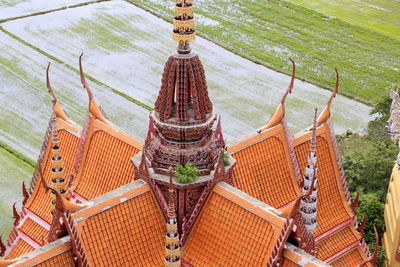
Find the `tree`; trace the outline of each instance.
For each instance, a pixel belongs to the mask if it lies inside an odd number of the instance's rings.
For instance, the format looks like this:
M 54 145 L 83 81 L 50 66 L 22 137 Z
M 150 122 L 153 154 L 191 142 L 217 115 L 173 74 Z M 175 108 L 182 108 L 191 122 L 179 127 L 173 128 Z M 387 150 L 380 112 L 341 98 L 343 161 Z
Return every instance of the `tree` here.
M 176 170 L 176 176 L 177 180 L 181 183 L 190 183 L 194 181 L 197 177 L 199 173 L 199 171 L 197 168 L 197 167 L 190 163 L 188 163 L 183 166 L 181 165 L 177 165 Z

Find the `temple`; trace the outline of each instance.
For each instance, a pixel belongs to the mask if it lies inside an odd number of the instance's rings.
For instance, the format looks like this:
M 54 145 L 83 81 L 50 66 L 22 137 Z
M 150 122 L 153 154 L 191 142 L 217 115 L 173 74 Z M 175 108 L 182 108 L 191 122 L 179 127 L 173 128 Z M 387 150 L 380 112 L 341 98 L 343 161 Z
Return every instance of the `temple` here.
M 23 187 L 22 211 L 14 210 L 14 227 L 7 239 L 0 243 L 0 266 L 254 266 L 375 266 L 376 254 L 369 251 L 363 237 L 363 224 L 357 221 L 357 201 L 352 200 L 348 189 L 333 128 L 330 122 L 330 106 L 339 89 L 339 75 L 336 70 L 336 85 L 322 112 L 315 111 L 309 128 L 294 136 L 290 133 L 285 120 L 285 101 L 294 88 L 296 63 L 292 60 L 293 73 L 276 111 L 268 122 L 245 137 L 227 146 L 223 136 L 222 119 L 214 110 L 208 91 L 204 68 L 198 55 L 192 50 L 191 45 L 195 38 L 193 3 L 189 0 L 177 0 L 173 22 L 173 38 L 177 43 L 177 50 L 167 60 L 154 110 L 150 112 L 147 138 L 143 144 L 112 123 L 96 103 L 94 95 L 85 78 L 81 54 L 79 60 L 80 78 L 89 100 L 85 124 L 81 127 L 69 119 L 58 100 L 50 83 L 50 65 L 47 70 L 47 86 L 52 97 L 53 110 L 29 188 Z

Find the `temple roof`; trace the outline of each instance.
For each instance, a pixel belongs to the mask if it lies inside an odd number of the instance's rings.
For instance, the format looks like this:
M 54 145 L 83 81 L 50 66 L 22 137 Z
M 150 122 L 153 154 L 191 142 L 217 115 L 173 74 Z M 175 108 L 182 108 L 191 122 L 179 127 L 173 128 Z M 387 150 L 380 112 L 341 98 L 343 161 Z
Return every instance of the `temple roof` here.
M 274 249 L 277 245 L 279 241 L 279 236 L 287 230 L 288 225 L 286 219 L 277 215 L 274 208 L 251 197 L 237 189 L 223 182 L 215 186 L 207 200 L 190 234 L 183 251 L 183 260 L 194 266 L 205 266 L 210 263 L 220 266 L 242 266 L 246 265 L 250 266 L 266 266 L 270 260 Z
M 79 166 L 78 174 L 74 180 L 73 191 L 78 194 L 81 198 L 88 200 L 106 193 L 132 181 L 134 177 L 134 169 L 130 159 L 142 149 L 142 145 L 126 135 L 123 132 L 119 131 L 117 127 L 105 124 L 98 120 L 92 117 L 89 124 L 82 150 L 82 158 Z
M 252 196 L 276 208 L 280 208 L 296 198 L 300 195 L 295 169 L 295 164 L 298 162 L 293 162 L 291 155 L 291 151 L 285 131 L 285 127 L 281 122 L 279 124 L 258 134 L 256 134 L 241 142 L 228 148 L 237 162 L 233 172 L 234 174 L 234 186 L 242 190 Z
M 44 267 L 52 267 L 56 266 L 71 267 L 75 266 L 73 260 L 72 252 L 71 248 L 70 237 L 66 236 L 67 237 L 62 238 L 44 246 L 38 249 L 28 253 L 18 258 L 18 261 L 15 263 L 8 266 L 12 267 L 16 266 L 21 267 L 35 266 Z
M 81 248 L 81 253 L 87 261 L 90 266 L 104 266 L 132 264 L 140 262 L 142 266 L 162 266 L 164 259 L 165 242 L 164 238 L 165 230 L 165 220 L 162 212 L 158 205 L 148 184 L 142 180 L 139 180 L 123 186 L 113 191 L 87 202 L 87 207 L 71 214 L 71 221 L 70 225 L 76 232 L 75 240 Z

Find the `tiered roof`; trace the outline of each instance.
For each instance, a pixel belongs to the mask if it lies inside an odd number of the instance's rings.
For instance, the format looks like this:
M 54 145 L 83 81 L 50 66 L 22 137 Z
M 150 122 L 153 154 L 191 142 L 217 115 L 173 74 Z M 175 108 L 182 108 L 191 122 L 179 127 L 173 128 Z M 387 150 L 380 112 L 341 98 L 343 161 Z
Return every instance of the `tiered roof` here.
M 198 58 L 190 49 L 189 43 L 194 37 L 192 1 L 181 0 L 176 3 L 176 16 L 174 20 L 174 37 L 178 42 L 178 52 L 171 57 L 167 64 L 155 110 L 150 115 L 149 133 L 144 146 L 109 121 L 96 103 L 84 76 L 80 59 L 81 81 L 89 96 L 89 110 L 87 120 L 81 132 L 68 118 L 57 101 L 48 79 L 48 86 L 53 98 L 54 120 L 50 123 L 32 182 L 32 186 L 21 214 L 16 213 L 15 227 L 9 237 L 5 259 L 17 258 L 13 266 L 108 266 L 113 265 L 150 266 L 206 266 L 212 264 L 220 266 L 324 266 L 328 263 L 334 266 L 355 266 L 364 262 L 368 266 L 376 257 L 377 249 L 371 258 L 362 237 L 355 228 L 357 221 L 349 205 L 351 201 L 347 187 L 333 130 L 329 122 L 331 101 L 337 93 L 338 83 L 326 107 L 314 124 L 311 154 L 310 149 L 311 130 L 304 131 L 293 140 L 285 121 L 285 100 L 293 88 L 295 69 L 294 62 L 291 82 L 274 114 L 268 123 L 248 138 L 227 148 L 236 161 L 229 157 L 230 166 L 224 166 L 222 159 L 225 147 L 220 120 L 214 130 L 214 123 L 217 119 L 208 96 L 204 71 Z M 64 196 L 50 186 L 51 150 L 52 142 L 49 137 L 52 128 L 56 130 L 65 173 L 74 178 L 67 181 L 69 195 Z M 172 178 L 174 166 L 191 162 L 200 169 L 200 178 L 192 183 L 184 184 Z M 317 211 L 317 226 L 315 230 L 307 227 L 299 205 L 312 195 Z M 309 190 L 302 178 L 308 158 L 314 157 L 315 147 L 318 160 L 313 163 L 318 171 L 318 195 L 313 191 L 316 181 L 314 176 Z M 58 240 L 44 246 L 48 242 L 49 232 Z M 51 190 L 57 198 L 55 207 L 51 203 Z M 0 260 L 1 267 L 12 263 Z M 183 254 L 176 255 L 180 246 Z

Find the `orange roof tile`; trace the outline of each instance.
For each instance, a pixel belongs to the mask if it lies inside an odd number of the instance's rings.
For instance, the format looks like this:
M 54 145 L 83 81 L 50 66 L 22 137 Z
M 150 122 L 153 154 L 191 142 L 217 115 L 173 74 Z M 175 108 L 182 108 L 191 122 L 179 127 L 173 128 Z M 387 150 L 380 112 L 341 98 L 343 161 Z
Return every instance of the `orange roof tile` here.
M 31 211 L 50 224 L 52 219 L 51 212 L 53 206 L 51 203 L 50 191 L 46 191 L 40 180 L 39 180 L 36 185 L 32 194 L 26 203 L 26 207 Z M 68 173 L 73 172 L 73 165 L 79 141 L 79 137 L 69 131 L 61 128 L 58 132 L 60 150 L 60 154 L 63 156 L 63 161 L 67 182 L 68 185 Z M 44 169 L 43 173 L 47 182 L 50 183 L 51 154 L 50 151 L 51 145 L 51 141 L 50 141 L 47 148 L 46 157 L 44 163 L 43 162 Z
M 279 236 L 284 229 L 285 219 L 267 209 L 274 209 L 257 200 L 250 197 L 239 190 L 225 183 L 219 183 L 214 188 L 207 200 L 189 236 L 183 251 L 183 260 L 194 266 L 208 266 L 211 262 L 215 266 L 266 266 Z
M 89 266 L 120 266 L 140 263 L 141 266 L 162 266 L 164 262 L 165 246 L 165 220 L 161 210 L 148 184 L 142 180 L 138 180 L 134 182 L 88 202 L 89 206 L 76 212 L 71 215 L 73 226 L 77 230 L 78 239 L 81 244 Z
M 330 263 L 328 263 L 332 266 L 337 267 L 344 267 L 342 266 L 351 267 L 355 267 L 357 266 L 365 260 L 364 255 L 364 254 L 359 247 L 357 247 L 352 250 L 346 254 Z M 367 266 L 372 266 L 369 264 L 367 264 Z
M 104 194 L 113 190 L 134 180 L 134 169 L 133 165 L 129 160 L 140 151 L 141 145 L 135 141 L 112 128 L 94 119 L 89 128 L 89 132 L 86 140 L 82 163 L 74 184 L 74 191 L 82 197 L 86 199 L 91 199 Z
M 74 266 L 73 258 L 70 241 L 70 237 L 66 236 L 42 247 L 38 249 L 23 255 L 18 262 L 10 266 L 26 267 L 31 266 L 53 267 L 56 266 L 70 267 Z
M 316 237 L 331 229 L 352 217 L 354 217 L 344 201 L 344 195 L 340 188 L 341 185 L 338 180 L 340 180 L 338 171 L 335 167 L 337 164 L 332 150 L 331 141 L 327 138 L 319 134 L 317 129 L 318 138 L 317 136 L 317 154 L 318 158 L 317 162 L 318 170 L 318 201 L 317 208 L 318 212 L 317 217 L 318 224 L 314 233 Z M 309 152 L 309 148 L 310 144 L 308 140 L 309 138 L 300 138 L 295 140 L 296 147 L 295 148 L 298 158 L 300 166 L 305 166 Z M 300 170 L 304 173 L 304 168 Z M 298 140 L 303 139 L 303 142 L 302 142 Z
M 318 258 L 324 260 L 325 260 L 339 252 L 345 248 L 358 241 L 362 237 L 352 229 L 351 230 L 352 226 L 348 226 L 341 229 L 335 233 L 331 235 L 324 238 L 318 242 L 319 249 L 318 250 Z
M 284 131 L 283 127 L 280 123 L 279 125 L 260 134 L 252 137 L 236 145 L 229 148 L 237 162 L 233 172 L 234 182 L 234 186 L 254 197 L 274 207 L 278 208 L 283 206 L 296 198 L 300 193 L 296 180 L 294 169 Z
M 14 259 L 24 254 L 34 250 L 35 249 L 28 244 L 28 243 L 21 239 L 19 239 L 18 238 L 17 243 L 14 244 L 11 250 L 6 257 L 6 259 Z
M 43 267 L 52 267 L 56 266 L 69 267 L 74 267 L 75 265 L 73 259 L 73 255 L 71 250 L 69 250 L 42 262 L 34 266 Z
M 24 222 L 20 228 L 20 231 L 24 233 L 28 236 L 34 241 L 40 245 L 48 244 L 47 243 L 49 234 L 47 230 L 30 218 L 28 217 Z

